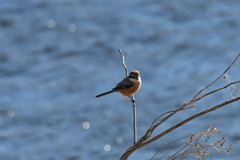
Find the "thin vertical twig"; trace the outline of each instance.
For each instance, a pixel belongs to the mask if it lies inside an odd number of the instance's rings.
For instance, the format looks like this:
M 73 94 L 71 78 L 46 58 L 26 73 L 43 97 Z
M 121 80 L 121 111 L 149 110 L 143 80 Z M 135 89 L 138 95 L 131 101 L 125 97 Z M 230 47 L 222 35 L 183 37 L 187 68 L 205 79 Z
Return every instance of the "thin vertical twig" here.
M 136 117 L 136 106 L 135 102 L 134 95 L 132 95 L 128 98 L 130 98 L 133 105 L 133 124 L 134 138 L 134 144 L 138 143 L 137 142 L 137 132 Z M 128 68 L 126 67 L 124 58 L 123 54 L 121 50 L 118 51 L 120 52 L 122 59 L 122 64 L 125 69 L 126 73 L 126 76 L 128 76 Z
M 133 117 L 133 123 L 134 137 L 134 144 L 138 143 L 137 142 L 137 133 L 136 118 L 136 108 L 134 96 L 133 94 L 132 96 L 129 97 L 132 99 L 131 101 L 133 105 L 133 113 L 134 117 L 133 115 L 134 119 Z
M 123 54 L 121 50 L 118 51 L 120 52 L 122 59 L 122 63 L 124 67 L 126 72 L 126 76 L 128 76 L 128 68 L 126 67 L 124 58 Z

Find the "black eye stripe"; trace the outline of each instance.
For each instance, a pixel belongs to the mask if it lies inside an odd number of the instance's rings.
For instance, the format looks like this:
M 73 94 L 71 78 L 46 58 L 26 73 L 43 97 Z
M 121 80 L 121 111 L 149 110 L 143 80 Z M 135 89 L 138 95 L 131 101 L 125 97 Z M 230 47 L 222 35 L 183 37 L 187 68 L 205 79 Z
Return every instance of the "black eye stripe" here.
M 139 79 L 137 78 L 139 77 L 131 76 L 130 74 L 129 78 Z

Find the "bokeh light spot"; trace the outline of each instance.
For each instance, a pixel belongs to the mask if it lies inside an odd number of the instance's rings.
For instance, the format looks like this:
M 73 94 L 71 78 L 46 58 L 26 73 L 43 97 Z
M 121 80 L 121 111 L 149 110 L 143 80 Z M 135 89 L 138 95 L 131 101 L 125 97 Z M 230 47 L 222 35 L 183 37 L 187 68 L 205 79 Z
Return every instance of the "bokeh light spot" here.
M 88 122 L 84 122 L 82 125 L 83 128 L 85 129 L 89 129 L 90 127 L 90 123 Z
M 68 27 L 68 31 L 71 33 L 74 33 L 76 30 L 76 25 L 72 24 L 71 23 Z
M 49 20 L 47 23 L 47 27 L 50 28 L 54 28 L 55 26 L 55 21 L 53 20 Z
M 14 117 L 15 116 L 15 112 L 12 110 L 8 110 L 7 114 L 8 114 L 9 117 Z
M 104 146 L 104 150 L 108 152 L 109 151 L 111 150 L 111 146 L 107 144 Z
M 119 144 L 121 144 L 123 140 L 122 137 L 117 137 L 116 139 L 116 143 Z

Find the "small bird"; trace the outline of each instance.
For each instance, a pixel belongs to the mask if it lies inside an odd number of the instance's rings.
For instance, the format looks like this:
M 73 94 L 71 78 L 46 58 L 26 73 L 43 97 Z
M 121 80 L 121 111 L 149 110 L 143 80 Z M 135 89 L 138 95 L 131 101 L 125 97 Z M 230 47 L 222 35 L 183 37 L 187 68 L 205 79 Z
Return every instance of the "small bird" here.
M 141 83 L 140 72 L 135 70 L 130 72 L 129 76 L 125 77 L 121 82 L 117 84 L 115 88 L 114 88 L 110 91 L 106 92 L 96 96 L 96 98 L 109 94 L 115 92 L 121 93 L 124 97 L 128 97 L 132 95 L 138 91 L 141 85 Z

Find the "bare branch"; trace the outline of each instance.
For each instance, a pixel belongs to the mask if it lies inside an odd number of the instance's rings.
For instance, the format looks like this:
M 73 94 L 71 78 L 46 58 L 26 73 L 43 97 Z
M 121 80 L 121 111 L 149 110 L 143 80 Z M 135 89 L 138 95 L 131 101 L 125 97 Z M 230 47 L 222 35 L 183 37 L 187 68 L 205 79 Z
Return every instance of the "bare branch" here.
M 201 99 L 211 94 L 226 88 L 234 84 L 239 83 L 240 83 L 240 81 L 235 81 L 237 82 L 232 82 L 225 86 L 218 89 L 217 89 L 205 94 L 202 96 L 189 102 L 189 104 L 193 103 L 200 100 Z
M 140 141 L 144 141 L 149 138 L 155 129 L 157 127 L 165 121 L 171 117 L 178 112 L 182 110 L 187 106 L 197 101 L 198 101 L 203 98 L 206 97 L 206 96 L 223 89 L 226 88 L 231 85 L 237 83 L 239 83 L 240 81 L 234 82 L 231 83 L 223 87 L 208 93 L 196 99 L 195 98 L 204 90 L 210 86 L 214 83 L 227 72 L 236 61 L 239 57 L 240 55 L 240 53 L 237 57 L 229 67 L 225 70 L 221 76 L 220 76 L 214 81 L 206 87 L 197 93 L 197 94 L 191 101 L 187 103 L 187 102 L 179 108 L 175 110 L 170 114 L 166 117 L 156 124 L 151 126 L 146 133 L 141 139 L 138 140 Z M 160 116 L 162 116 L 161 114 Z
M 156 121 L 162 116 L 169 113 L 176 111 L 177 110 L 172 110 L 167 112 L 166 112 L 157 117 L 153 122 L 151 126 L 153 126 Z M 189 109 L 195 107 L 197 105 L 192 105 L 192 106 L 181 109 L 184 110 Z
M 230 69 L 240 56 L 240 53 L 236 58 L 231 64 L 218 78 L 208 85 L 198 92 L 189 102 L 185 102 L 182 106 L 175 110 L 169 111 L 161 115 L 156 119 L 154 121 L 150 128 L 146 131 L 146 132 L 137 142 L 137 143 L 127 149 L 127 150 L 120 158 L 120 160 L 125 160 L 137 149 L 149 144 L 165 135 L 179 127 L 188 122 L 192 120 L 209 112 L 213 111 L 226 105 L 234 102 L 240 100 L 240 97 L 236 97 L 230 100 L 224 102 L 215 106 L 198 113 L 186 119 L 170 128 L 159 134 L 151 138 L 150 138 L 154 130 L 161 124 L 170 118 L 178 112 L 182 110 L 188 109 L 193 107 L 195 106 L 187 107 L 187 106 L 195 102 L 196 102 L 205 97 L 216 92 L 226 88 L 234 84 L 239 83 L 240 83 L 240 81 L 232 82 L 225 86 L 207 93 L 200 97 L 198 97 L 201 93 L 201 92 L 205 90 L 212 85 L 217 81 Z M 169 113 L 171 113 L 170 114 L 158 122 L 156 122 L 160 117 Z
M 120 158 L 120 160 L 125 160 L 137 149 L 147 145 L 160 138 L 172 131 L 186 123 L 192 120 L 205 114 L 215 110 L 229 104 L 234 102 L 240 100 L 240 97 L 236 97 L 236 98 L 229 100 L 215 106 L 198 113 L 182 121 L 170 128 L 159 134 L 148 140 L 142 141 L 139 140 L 136 144 L 132 146 L 128 149 L 127 150 Z M 144 136 L 149 133 L 148 132 L 148 130 L 147 132 Z
M 141 147 L 146 145 L 165 135 L 175 129 L 192 120 L 198 117 L 215 110 L 229 104 L 234 102 L 240 100 L 240 96 L 233 99 L 229 100 L 228 100 L 215 106 L 200 112 L 182 121 L 170 128 L 154 137 L 146 141 L 141 144 Z
M 126 76 L 128 76 L 128 68 L 126 67 L 123 54 L 121 50 L 118 51 L 120 52 L 122 59 L 122 63 L 124 67 L 126 72 Z
M 215 80 L 210 84 L 202 89 L 202 90 L 199 91 L 197 95 L 195 95 L 195 96 L 190 102 L 194 100 L 201 92 L 205 90 L 213 84 L 223 76 L 232 66 L 237 60 L 239 58 L 240 54 L 236 57 L 236 58 L 228 68 Z
M 156 153 L 151 159 L 152 160 L 157 154 L 158 153 L 164 148 L 169 145 L 176 142 L 188 137 L 192 136 L 190 135 L 183 137 L 171 142 L 164 146 L 159 149 Z M 166 155 L 166 154 L 165 153 L 165 155 Z
M 134 95 L 132 95 L 128 98 L 130 98 L 133 105 L 133 118 L 134 116 L 133 120 L 133 124 L 134 136 L 134 143 L 133 143 L 134 145 L 137 141 L 137 133 L 136 118 L 136 106 L 135 102 Z M 123 67 L 124 67 L 126 72 L 126 76 L 128 76 L 128 69 L 125 64 L 124 56 L 121 50 L 119 50 L 120 54 L 121 54 Z
M 133 113 L 134 117 L 133 115 L 134 119 L 133 122 L 134 136 L 134 144 L 138 143 L 137 142 L 137 133 L 136 118 L 136 108 L 134 96 L 133 94 L 132 96 L 130 96 L 132 104 L 133 104 Z

